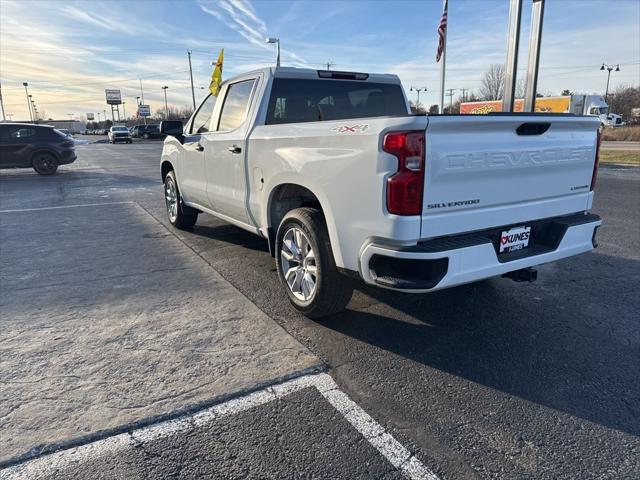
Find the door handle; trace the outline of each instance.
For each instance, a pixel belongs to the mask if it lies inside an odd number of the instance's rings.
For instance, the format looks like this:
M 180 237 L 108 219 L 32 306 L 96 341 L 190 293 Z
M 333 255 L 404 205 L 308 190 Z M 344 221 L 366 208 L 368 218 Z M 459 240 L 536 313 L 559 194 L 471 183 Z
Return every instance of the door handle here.
M 229 147 L 228 146 L 228 151 L 235 154 L 238 154 L 242 152 L 242 148 L 235 144 Z
M 195 150 L 200 152 L 204 151 L 204 146 L 199 143 L 198 143 L 195 148 Z

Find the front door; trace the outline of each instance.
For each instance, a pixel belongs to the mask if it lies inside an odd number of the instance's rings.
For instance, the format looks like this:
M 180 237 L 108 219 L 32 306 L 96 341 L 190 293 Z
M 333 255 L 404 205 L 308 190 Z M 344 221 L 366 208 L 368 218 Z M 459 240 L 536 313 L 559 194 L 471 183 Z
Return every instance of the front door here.
M 216 97 L 208 96 L 201 105 L 188 128 L 183 145 L 183 160 L 180 164 L 177 174 L 182 195 L 186 202 L 192 203 L 211 208 L 207 194 L 205 160 L 205 146 L 204 137 L 209 133 Z
M 248 133 L 248 113 L 250 109 L 252 96 L 257 82 L 257 78 L 247 78 L 227 85 L 221 92 L 224 100 L 219 111 L 215 131 L 205 135 L 204 141 L 209 201 L 215 211 L 240 222 L 250 224 L 247 208 L 246 138 Z

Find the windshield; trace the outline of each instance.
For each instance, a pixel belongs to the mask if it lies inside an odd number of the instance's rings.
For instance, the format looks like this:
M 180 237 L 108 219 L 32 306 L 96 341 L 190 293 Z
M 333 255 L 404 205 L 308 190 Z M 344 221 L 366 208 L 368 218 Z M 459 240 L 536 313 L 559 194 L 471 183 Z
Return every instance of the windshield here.
M 54 132 L 60 136 L 65 137 L 65 139 L 68 135 L 62 131 L 58 129 L 53 129 Z
M 128 132 L 128 130 L 126 127 L 120 126 L 115 126 L 117 127 L 112 127 L 112 131 L 115 132 Z
M 591 114 L 594 115 L 607 115 L 608 113 L 608 107 L 591 107 Z

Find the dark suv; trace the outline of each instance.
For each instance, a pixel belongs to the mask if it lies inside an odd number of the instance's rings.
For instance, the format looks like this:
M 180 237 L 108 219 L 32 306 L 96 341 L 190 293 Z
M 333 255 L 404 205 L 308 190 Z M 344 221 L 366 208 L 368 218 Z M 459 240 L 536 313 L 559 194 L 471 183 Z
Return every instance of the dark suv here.
M 55 173 L 59 165 L 72 163 L 76 160 L 75 145 L 74 140 L 63 133 L 50 126 L 14 123 L 0 123 L 0 168 L 17 168 L 32 167 L 38 173 L 42 175 L 50 175 Z
M 155 124 L 150 124 L 146 125 L 137 125 L 133 127 L 132 132 L 132 137 L 137 138 L 143 138 L 147 139 L 152 138 L 162 138 L 164 135 L 160 131 L 159 125 Z

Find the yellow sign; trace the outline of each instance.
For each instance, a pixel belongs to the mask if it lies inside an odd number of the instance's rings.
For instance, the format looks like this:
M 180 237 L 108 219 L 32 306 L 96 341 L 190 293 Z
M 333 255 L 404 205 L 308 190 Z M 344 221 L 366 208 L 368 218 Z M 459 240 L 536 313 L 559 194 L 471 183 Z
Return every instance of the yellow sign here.
M 571 98 L 570 96 L 563 96 L 561 97 L 542 97 L 536 98 L 535 107 L 535 112 L 556 113 L 569 113 Z M 486 114 L 492 112 L 502 112 L 502 100 L 494 101 L 469 102 L 460 104 L 460 114 Z M 516 99 L 514 103 L 514 112 L 522 112 L 524 103 L 523 99 Z

